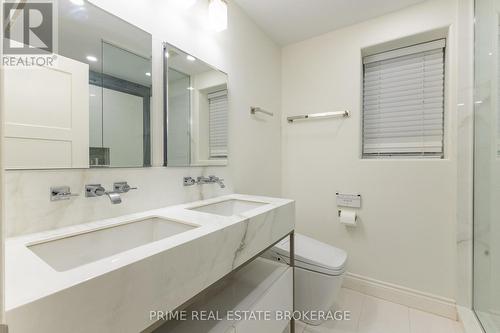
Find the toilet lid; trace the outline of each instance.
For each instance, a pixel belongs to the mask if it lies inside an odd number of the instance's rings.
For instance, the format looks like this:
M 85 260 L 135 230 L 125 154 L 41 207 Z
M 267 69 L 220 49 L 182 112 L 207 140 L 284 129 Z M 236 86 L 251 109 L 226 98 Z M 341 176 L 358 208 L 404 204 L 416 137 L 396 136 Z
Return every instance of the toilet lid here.
M 347 254 L 345 251 L 319 241 L 301 234 L 295 233 L 295 266 L 331 275 L 338 275 L 344 272 L 347 259 Z M 289 250 L 289 236 L 276 245 L 273 249 L 276 254 L 284 258 L 288 262 L 290 257 Z

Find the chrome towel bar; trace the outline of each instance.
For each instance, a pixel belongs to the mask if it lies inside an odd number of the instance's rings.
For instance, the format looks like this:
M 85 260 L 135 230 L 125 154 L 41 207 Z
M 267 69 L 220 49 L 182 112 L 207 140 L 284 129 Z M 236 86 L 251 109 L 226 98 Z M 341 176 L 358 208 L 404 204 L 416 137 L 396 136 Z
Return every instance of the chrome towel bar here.
M 342 117 L 346 118 L 350 116 L 350 115 L 349 111 L 345 110 L 343 111 L 327 112 L 302 115 L 293 116 L 287 117 L 287 122 L 292 123 L 297 120 L 317 119 L 324 118 L 333 118 Z
M 250 109 L 250 113 L 255 115 L 255 114 L 259 112 L 270 116 L 274 116 L 275 115 L 271 112 L 263 109 L 259 107 L 251 107 Z

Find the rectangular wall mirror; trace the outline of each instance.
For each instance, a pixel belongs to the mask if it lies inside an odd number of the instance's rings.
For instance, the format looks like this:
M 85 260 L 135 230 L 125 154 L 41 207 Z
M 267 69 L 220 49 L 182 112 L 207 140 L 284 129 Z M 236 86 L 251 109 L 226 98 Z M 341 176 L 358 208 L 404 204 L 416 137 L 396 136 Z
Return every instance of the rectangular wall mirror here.
M 58 46 L 56 60 L 53 66 L 28 69 L 8 68 L 5 72 L 6 165 L 8 169 L 96 168 L 111 167 L 146 167 L 151 165 L 151 146 L 150 123 L 152 80 L 152 35 L 85 1 L 58 0 Z
M 169 44 L 165 44 L 164 51 L 165 71 L 164 75 L 165 87 L 165 134 L 164 153 L 166 166 L 196 166 L 223 165 L 227 164 L 228 152 L 228 117 L 229 111 L 227 74 L 188 54 Z

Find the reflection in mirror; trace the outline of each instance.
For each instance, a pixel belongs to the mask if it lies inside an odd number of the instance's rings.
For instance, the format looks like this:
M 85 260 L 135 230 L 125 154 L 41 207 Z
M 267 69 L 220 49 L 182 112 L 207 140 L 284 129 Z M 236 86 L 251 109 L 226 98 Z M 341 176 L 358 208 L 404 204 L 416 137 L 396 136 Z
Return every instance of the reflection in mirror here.
M 90 67 L 89 82 L 89 95 L 90 99 L 89 118 L 89 167 L 135 167 L 150 166 L 150 105 L 152 78 L 151 57 L 151 35 L 87 2 L 82 6 L 75 5 L 72 1 L 63 1 L 64 5 L 61 9 L 60 46 L 61 54 L 88 63 Z
M 90 166 L 133 167 L 150 166 L 150 120 L 151 72 L 151 59 L 103 41 L 102 46 L 102 74 L 91 72 L 91 99 L 90 117 L 96 119 L 90 125 Z M 97 105 L 93 106 L 92 100 L 102 101 L 101 106 Z
M 6 167 L 12 169 L 115 167 L 142 167 L 151 165 L 150 150 L 150 106 L 152 80 L 151 55 L 152 38 L 150 34 L 114 16 L 86 1 L 58 0 L 58 35 L 57 61 L 52 66 L 23 70 L 12 68 L 4 75 L 7 87 L 3 93 L 8 94 L 6 100 Z
M 227 75 L 198 59 L 170 45 L 166 44 L 164 51 L 165 66 L 167 70 L 165 74 L 167 91 L 166 111 L 165 117 L 166 121 L 165 128 L 165 166 L 216 165 L 223 165 L 227 163 L 228 149 L 228 96 Z
M 177 166 L 182 166 L 189 165 L 190 161 L 190 122 L 191 110 L 190 85 L 190 76 L 174 69 L 168 68 L 168 128 L 167 150 L 168 154 L 168 165 Z

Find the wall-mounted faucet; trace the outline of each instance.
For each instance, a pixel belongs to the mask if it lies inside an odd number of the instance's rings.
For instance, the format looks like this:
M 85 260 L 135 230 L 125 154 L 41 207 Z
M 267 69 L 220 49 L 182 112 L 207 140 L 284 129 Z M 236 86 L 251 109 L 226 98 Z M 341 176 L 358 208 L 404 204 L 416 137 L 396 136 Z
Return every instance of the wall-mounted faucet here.
M 217 183 L 220 187 L 221 188 L 225 188 L 225 184 L 223 182 L 224 179 L 222 179 L 216 176 L 215 176 L 212 175 L 207 178 L 208 177 L 197 177 L 197 182 L 200 184 L 208 184 Z
M 135 187 L 131 187 L 127 182 L 115 182 L 113 186 L 114 190 L 114 192 L 121 193 L 126 193 L 130 191 L 131 190 L 136 190 L 139 188 Z
M 196 184 L 196 180 L 194 178 L 190 177 L 184 177 L 183 180 L 183 185 L 186 186 L 191 186 Z
M 90 184 L 85 186 L 85 193 L 86 197 L 97 197 L 107 195 L 110 200 L 112 204 L 120 204 L 122 201 L 120 194 L 130 192 L 128 191 L 137 189 L 137 187 L 130 187 L 127 182 L 116 182 L 113 186 L 113 191 L 106 191 L 104 187 L 99 184 Z
M 73 193 L 72 194 L 69 186 L 58 186 L 54 187 L 50 187 L 50 200 L 53 201 L 69 200 L 71 197 L 80 196 L 77 194 Z
M 120 194 L 116 192 L 112 192 L 106 191 L 104 187 L 101 186 L 101 184 L 90 184 L 85 186 L 85 193 L 86 197 L 99 197 L 104 195 L 108 196 L 112 204 L 119 204 L 122 202 Z
M 225 188 L 225 184 L 223 183 L 223 179 L 213 175 L 208 177 L 200 176 L 195 179 L 191 177 L 184 177 L 183 180 L 183 185 L 186 186 L 191 186 L 196 184 L 200 185 L 217 183 L 220 187 L 221 188 Z

